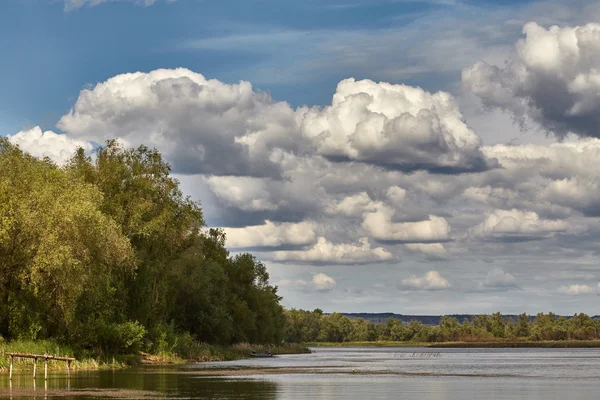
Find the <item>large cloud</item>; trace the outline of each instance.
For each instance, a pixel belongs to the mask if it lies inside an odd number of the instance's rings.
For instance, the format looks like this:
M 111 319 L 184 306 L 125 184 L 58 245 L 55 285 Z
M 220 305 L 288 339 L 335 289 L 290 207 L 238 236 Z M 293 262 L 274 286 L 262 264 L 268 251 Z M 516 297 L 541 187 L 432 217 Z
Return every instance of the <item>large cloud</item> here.
M 600 167 L 596 161 L 600 155 L 600 140 L 593 138 L 578 141 L 557 143 L 546 146 L 529 144 L 525 145 L 499 145 L 483 147 L 484 154 L 497 159 L 503 168 L 488 172 L 470 180 L 471 187 L 464 190 L 464 197 L 495 208 L 510 209 L 514 208 L 535 211 L 538 215 L 552 219 L 570 217 L 574 209 L 586 216 L 600 216 Z
M 323 237 L 319 237 L 317 242 L 311 249 L 303 250 L 275 251 L 273 254 L 274 259 L 278 261 L 292 261 L 305 263 L 318 264 L 326 263 L 329 264 L 363 264 L 388 261 L 392 259 L 393 255 L 383 247 L 371 248 L 368 238 L 361 238 L 358 244 L 333 244 Z
M 75 139 L 70 136 L 49 131 L 42 132 L 41 127 L 37 126 L 29 130 L 21 131 L 13 135 L 8 135 L 8 140 L 12 143 L 17 145 L 23 150 L 36 157 L 42 158 L 47 157 L 60 165 L 65 164 L 74 154 L 77 149 L 81 147 L 88 152 L 93 149 L 92 143 L 81 140 Z
M 61 118 L 57 126 L 74 138 L 98 142 L 117 137 L 132 145 L 143 144 L 159 148 L 172 164 L 176 172 L 221 175 L 266 176 L 278 177 L 281 173 L 278 165 L 269 158 L 271 147 L 296 148 L 298 137 L 290 134 L 297 124 L 295 111 L 286 103 L 273 101 L 268 94 L 255 91 L 250 83 L 226 84 L 216 80 L 208 80 L 202 75 L 183 68 L 172 70 L 161 69 L 146 73 L 141 72 L 118 75 L 81 92 L 72 110 Z
M 435 271 L 429 271 L 422 277 L 418 277 L 414 275 L 402 280 L 398 287 L 399 290 L 443 290 L 448 289 L 452 286 L 446 279 L 441 276 L 439 272 Z
M 511 210 L 496 210 L 488 214 L 484 221 L 478 225 L 471 229 L 471 235 L 488 240 L 509 241 L 524 241 L 544 239 L 558 233 L 565 232 L 570 226 L 567 221 L 557 220 L 546 220 L 541 218 L 534 212 L 523 211 L 515 209 Z
M 274 101 L 268 94 L 255 91 L 250 83 L 226 84 L 217 80 L 208 80 L 202 75 L 183 68 L 172 70 L 159 70 L 118 75 L 81 92 L 72 110 L 61 118 L 57 126 L 74 138 L 98 142 L 117 137 L 132 145 L 144 144 L 160 148 L 178 173 L 191 173 L 280 178 L 282 173 L 282 151 L 312 156 L 321 155 L 333 161 L 358 161 L 391 169 L 405 171 L 425 170 L 443 173 L 459 173 L 485 170 L 496 162 L 486 160 L 480 149 L 480 139 L 466 124 L 454 98 L 446 92 L 430 93 L 418 87 L 349 79 L 340 82 L 330 106 L 292 109 L 288 103 Z
M 486 170 L 488 165 L 480 150 L 480 139 L 466 124 L 456 102 L 450 94 L 443 92 L 432 94 L 420 88 L 386 83 L 378 83 L 368 80 L 357 81 L 347 78 L 339 83 L 331 105 L 324 108 L 315 107 L 307 111 L 302 120 L 302 134 L 312 140 L 317 153 L 335 161 L 359 161 L 408 172 L 421 169 L 443 173 L 453 173 Z
M 523 123 L 529 118 L 541 124 L 543 128 L 559 137 L 563 137 L 571 132 L 584 136 L 600 137 L 600 115 L 597 111 L 600 106 L 600 24 L 593 23 L 582 26 L 564 27 L 553 26 L 546 30 L 533 21 L 524 25 L 523 33 L 527 36 L 517 42 L 515 55 L 508 60 L 506 66 L 502 68 L 481 61 L 463 70 L 462 78 L 464 85 L 482 99 L 485 105 L 501 108 L 510 112 Z

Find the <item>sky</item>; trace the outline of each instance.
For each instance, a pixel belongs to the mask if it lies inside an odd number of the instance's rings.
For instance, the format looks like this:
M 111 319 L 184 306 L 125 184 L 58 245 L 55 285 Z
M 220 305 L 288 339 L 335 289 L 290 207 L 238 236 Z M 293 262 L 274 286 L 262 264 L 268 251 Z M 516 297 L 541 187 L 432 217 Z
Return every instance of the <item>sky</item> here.
M 185 193 L 201 203 L 208 226 L 224 228 L 231 254 L 249 251 L 264 262 L 287 307 L 345 312 L 391 312 L 409 314 L 584 312 L 596 316 L 600 284 L 600 138 L 600 4 L 591 1 L 341 0 L 324 1 L 80 0 L 13 0 L 0 3 L 0 134 L 32 154 L 64 164 L 79 146 L 89 151 L 115 137 L 126 146 L 146 145 L 157 148 L 170 164 Z

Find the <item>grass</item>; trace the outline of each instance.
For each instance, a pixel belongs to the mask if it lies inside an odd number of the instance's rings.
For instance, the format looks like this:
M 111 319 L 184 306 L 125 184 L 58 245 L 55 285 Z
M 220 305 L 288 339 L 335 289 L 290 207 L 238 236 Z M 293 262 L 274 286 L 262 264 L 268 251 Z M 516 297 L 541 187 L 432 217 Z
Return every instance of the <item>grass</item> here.
M 156 354 L 144 353 L 106 357 L 96 357 L 88 356 L 76 357 L 77 353 L 74 349 L 68 346 L 62 345 L 50 340 L 41 340 L 39 341 L 16 341 L 6 342 L 0 341 L 0 372 L 9 370 L 9 358 L 5 353 L 12 352 L 34 354 L 46 354 L 65 357 L 75 357 L 79 359 L 71 364 L 72 370 L 91 370 L 109 368 L 121 368 L 133 365 L 146 364 L 181 364 L 191 362 L 227 361 L 247 358 L 251 357 L 252 351 L 261 352 L 268 350 L 275 355 L 288 354 L 311 353 L 307 347 L 297 344 L 287 344 L 275 346 L 252 345 L 245 343 L 228 346 L 221 346 L 195 342 L 188 344 L 179 354 L 175 352 L 164 352 Z M 15 358 L 13 366 L 15 371 L 33 369 L 33 359 Z M 58 361 L 49 361 L 49 370 L 58 370 L 66 368 L 64 362 Z M 44 365 L 42 360 L 38 360 L 38 369 Z
M 33 354 L 46 354 L 63 357 L 74 357 L 75 351 L 71 348 L 49 340 L 41 340 L 39 341 L 22 341 L 0 342 L 0 371 L 8 370 L 9 364 L 9 357 L 5 354 L 8 352 L 13 352 Z M 107 360 L 96 359 L 89 357 L 90 358 L 79 359 L 71 364 L 72 370 L 97 369 L 101 367 L 114 367 L 123 366 L 122 362 L 114 358 Z M 33 370 L 33 360 L 25 358 L 15 358 L 13 364 L 14 370 Z M 50 361 L 48 365 L 50 370 L 65 369 L 65 362 L 59 361 Z M 38 360 L 38 369 L 44 365 L 42 360 Z
M 256 345 L 245 343 L 241 343 L 228 346 L 211 345 L 204 343 L 195 342 L 185 347 L 183 354 L 169 353 L 163 353 L 154 355 L 143 353 L 142 364 L 177 364 L 189 362 L 199 362 L 228 361 L 247 358 L 250 358 L 252 351 L 259 352 L 270 351 L 273 355 L 291 354 L 310 353 L 310 350 L 305 346 L 297 344 L 286 344 L 274 346 Z

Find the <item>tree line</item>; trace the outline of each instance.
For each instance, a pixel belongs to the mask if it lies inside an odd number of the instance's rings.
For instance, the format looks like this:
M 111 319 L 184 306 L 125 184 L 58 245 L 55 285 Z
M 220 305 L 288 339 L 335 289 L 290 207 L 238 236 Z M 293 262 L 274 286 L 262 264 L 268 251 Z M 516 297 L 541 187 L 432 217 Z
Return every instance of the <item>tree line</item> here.
M 311 311 L 292 309 L 286 311 L 285 340 L 293 342 L 341 342 L 364 341 L 397 341 L 430 342 L 465 341 L 479 341 L 505 339 L 538 341 L 547 340 L 592 340 L 600 338 L 600 319 L 595 319 L 581 312 L 569 318 L 551 313 L 539 313 L 533 320 L 525 313 L 521 314 L 515 319 L 504 316 L 500 313 L 474 316 L 470 320 L 458 321 L 455 317 L 442 316 L 439 326 L 432 326 L 416 321 L 405 323 L 391 316 L 385 323 L 374 323 L 362 318 L 349 318 L 339 313 L 325 314 L 319 308 Z
M 269 284 L 269 276 L 264 265 L 250 254 L 230 255 L 225 246 L 226 238 L 222 230 L 206 228 L 200 204 L 183 195 L 168 165 L 157 151 L 143 146 L 126 150 L 115 141 L 109 141 L 89 158 L 81 148 L 65 166 L 58 166 L 49 159 L 38 159 L 22 151 L 4 138 L 0 138 L 0 338 L 36 340 L 50 338 L 99 353 L 114 353 L 156 348 L 184 338 L 217 344 L 244 342 L 257 343 L 279 342 L 283 338 L 285 318 L 276 287 Z

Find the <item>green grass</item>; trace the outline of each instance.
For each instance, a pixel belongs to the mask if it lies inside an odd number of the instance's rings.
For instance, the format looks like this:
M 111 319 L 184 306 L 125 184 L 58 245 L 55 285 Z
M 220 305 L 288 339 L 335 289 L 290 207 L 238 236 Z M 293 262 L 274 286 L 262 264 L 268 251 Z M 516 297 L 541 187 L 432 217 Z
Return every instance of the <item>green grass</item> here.
M 121 368 L 133 365 L 144 364 L 181 364 L 189 362 L 227 361 L 247 358 L 251 357 L 251 351 L 262 352 L 268 349 L 275 355 L 288 354 L 311 353 L 307 347 L 297 344 L 289 344 L 274 346 L 252 345 L 245 343 L 228 346 L 221 346 L 195 342 L 186 345 L 185 349 L 181 349 L 182 355 L 174 352 L 165 352 L 157 354 L 151 354 L 142 352 L 138 354 L 109 357 L 76 356 L 77 352 L 71 348 L 49 340 L 40 341 L 22 341 L 0 342 L 0 371 L 7 371 L 9 366 L 9 358 L 5 353 L 12 352 L 35 354 L 48 354 L 56 356 L 79 358 L 71 364 L 72 370 L 89 370 L 109 368 Z M 14 358 L 13 370 L 33 370 L 33 360 L 24 358 Z M 49 369 L 54 370 L 66 369 L 65 362 L 57 361 L 49 361 Z M 38 359 L 38 368 L 43 367 L 43 361 Z
M 311 351 L 306 346 L 298 344 L 285 344 L 276 346 L 254 345 L 246 343 L 241 343 L 229 346 L 222 346 L 196 342 L 187 346 L 184 351 L 185 355 L 181 355 L 174 353 L 169 353 L 153 354 L 143 353 L 141 364 L 180 364 L 192 361 L 193 362 L 229 361 L 241 359 L 250 358 L 252 351 L 259 352 L 270 351 L 273 355 L 310 353 Z
M 9 366 L 9 358 L 5 353 L 12 352 L 32 354 L 46 354 L 63 357 L 75 357 L 75 353 L 73 349 L 67 346 L 61 345 L 53 341 L 47 340 L 42 340 L 38 341 L 22 341 L 0 342 L 0 371 L 7 370 Z M 71 363 L 72 370 L 85 369 L 97 369 L 101 367 L 112 367 L 121 366 L 120 362 L 114 359 L 101 361 L 101 360 L 88 357 Z M 14 370 L 33 370 L 33 360 L 25 358 L 15 358 L 13 364 Z M 65 362 L 59 361 L 50 361 L 48 365 L 50 370 L 65 369 Z M 38 369 L 44 365 L 43 360 L 38 360 Z

